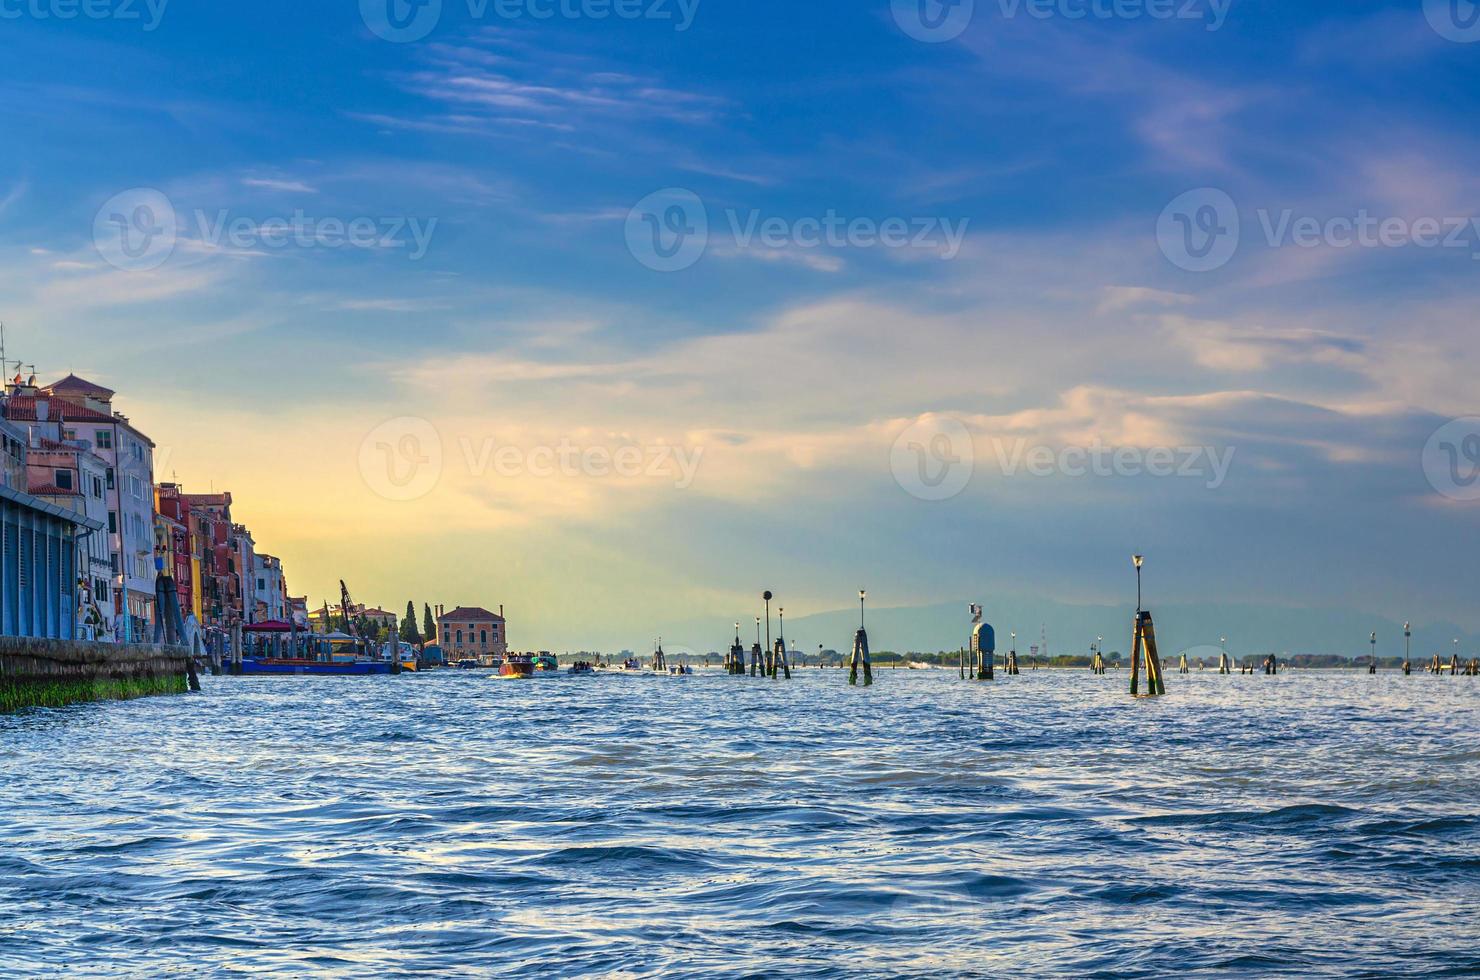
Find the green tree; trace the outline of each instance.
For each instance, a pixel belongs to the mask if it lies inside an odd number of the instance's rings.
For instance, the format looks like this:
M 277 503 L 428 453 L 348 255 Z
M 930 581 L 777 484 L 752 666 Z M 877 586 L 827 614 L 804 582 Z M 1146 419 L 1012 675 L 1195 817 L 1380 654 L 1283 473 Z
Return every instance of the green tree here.
M 417 629 L 414 602 L 408 600 L 405 617 L 401 620 L 399 635 L 401 640 L 408 643 L 420 645 L 421 640 Z
M 431 643 L 437 640 L 436 626 L 429 603 L 424 605 L 423 634 L 426 642 Z

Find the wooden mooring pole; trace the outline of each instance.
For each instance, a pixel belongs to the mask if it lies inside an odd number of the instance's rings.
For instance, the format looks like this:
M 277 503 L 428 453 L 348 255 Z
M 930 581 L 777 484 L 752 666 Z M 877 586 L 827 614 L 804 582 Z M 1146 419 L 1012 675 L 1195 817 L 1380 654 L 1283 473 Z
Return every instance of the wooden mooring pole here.
M 864 624 L 863 612 L 866 590 L 859 590 L 860 606 L 860 627 L 856 632 L 850 668 L 849 685 L 857 685 L 861 671 L 864 686 L 872 685 L 872 674 L 867 633 Z
M 1145 697 L 1163 696 L 1165 690 L 1161 667 L 1157 651 L 1155 633 L 1151 615 L 1148 610 L 1140 610 L 1137 614 L 1133 639 L 1130 690 L 1131 696 L 1141 696 L 1140 681 L 1143 670 L 1145 675 Z

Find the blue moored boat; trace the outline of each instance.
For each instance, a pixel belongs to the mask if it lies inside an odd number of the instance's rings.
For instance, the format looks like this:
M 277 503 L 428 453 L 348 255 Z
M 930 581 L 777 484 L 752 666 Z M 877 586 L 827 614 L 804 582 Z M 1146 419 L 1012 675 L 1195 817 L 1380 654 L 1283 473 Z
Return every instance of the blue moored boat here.
M 340 676 L 389 675 L 393 665 L 388 661 L 323 661 L 292 658 L 244 658 L 241 662 L 242 675 L 315 675 Z

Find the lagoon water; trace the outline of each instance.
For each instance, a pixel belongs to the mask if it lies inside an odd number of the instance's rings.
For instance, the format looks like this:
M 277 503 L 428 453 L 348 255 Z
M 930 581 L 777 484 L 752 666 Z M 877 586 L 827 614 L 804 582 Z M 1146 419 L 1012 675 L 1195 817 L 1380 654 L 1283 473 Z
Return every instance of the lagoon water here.
M 1317 672 L 1279 676 L 1170 675 L 1164 700 L 1131 701 L 1125 672 L 1037 671 L 983 685 L 959 681 L 954 671 L 879 670 L 874 688 L 849 689 L 842 671 L 808 669 L 789 683 L 705 673 L 686 678 L 617 675 L 502 682 L 468 671 L 389 678 L 206 679 L 203 694 L 0 715 L 0 976 L 689 976 L 693 977 L 1322 975 L 1383 977 L 1480 974 L 1480 679 Z

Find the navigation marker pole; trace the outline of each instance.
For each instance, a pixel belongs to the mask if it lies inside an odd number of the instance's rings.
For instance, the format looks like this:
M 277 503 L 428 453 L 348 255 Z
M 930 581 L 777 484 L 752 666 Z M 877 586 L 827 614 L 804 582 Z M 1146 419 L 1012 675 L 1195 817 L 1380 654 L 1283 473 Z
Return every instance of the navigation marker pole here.
M 1411 623 L 1405 622 L 1404 626 L 1405 648 L 1405 654 L 1402 669 L 1405 676 L 1411 675 L 1412 664 L 1411 663 Z
M 774 652 L 771 677 L 775 679 L 778 665 L 785 679 L 791 679 L 791 675 L 784 638 L 784 607 L 778 607 L 779 624 L 778 629 L 779 634 Z
M 867 590 L 859 589 L 860 609 L 860 627 L 856 633 L 850 668 L 849 685 L 857 685 L 860 669 L 862 670 L 864 686 L 870 686 L 872 682 L 872 674 L 869 653 L 868 639 L 864 623 L 864 606 Z
M 1145 558 L 1139 554 L 1132 556 L 1137 575 L 1138 598 L 1132 650 L 1132 669 L 1129 692 L 1134 696 L 1141 696 L 1139 683 L 1144 659 L 1144 666 L 1146 683 L 1145 696 L 1150 697 L 1163 695 L 1165 691 L 1161 667 L 1157 651 L 1154 627 L 1150 612 L 1142 608 L 1141 571 Z

